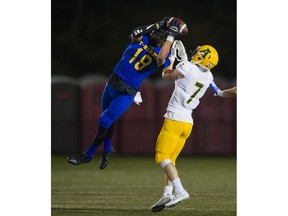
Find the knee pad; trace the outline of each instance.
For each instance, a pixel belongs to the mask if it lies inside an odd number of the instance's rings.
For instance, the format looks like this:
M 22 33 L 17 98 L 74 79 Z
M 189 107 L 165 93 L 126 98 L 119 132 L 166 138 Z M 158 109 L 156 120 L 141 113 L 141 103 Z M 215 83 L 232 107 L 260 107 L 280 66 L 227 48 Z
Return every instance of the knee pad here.
M 163 160 L 160 164 L 160 166 L 163 170 L 167 164 L 171 163 L 173 162 L 169 159 L 167 159 Z
M 113 124 L 113 120 L 111 119 L 106 115 L 105 114 L 104 112 L 100 117 L 98 122 L 100 126 L 104 127 L 105 128 L 111 128 L 109 127 Z

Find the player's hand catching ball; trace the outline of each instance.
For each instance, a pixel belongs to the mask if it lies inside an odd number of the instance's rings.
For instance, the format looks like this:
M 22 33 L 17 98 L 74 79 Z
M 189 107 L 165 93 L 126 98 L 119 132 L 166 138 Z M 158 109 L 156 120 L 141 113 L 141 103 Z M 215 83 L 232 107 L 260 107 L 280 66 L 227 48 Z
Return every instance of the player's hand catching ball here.
M 181 19 L 177 17 L 171 17 L 168 19 L 166 19 L 166 25 L 167 23 L 166 30 L 164 27 L 164 31 L 166 31 L 169 35 L 176 36 L 184 35 L 188 33 L 188 28 L 185 22 Z

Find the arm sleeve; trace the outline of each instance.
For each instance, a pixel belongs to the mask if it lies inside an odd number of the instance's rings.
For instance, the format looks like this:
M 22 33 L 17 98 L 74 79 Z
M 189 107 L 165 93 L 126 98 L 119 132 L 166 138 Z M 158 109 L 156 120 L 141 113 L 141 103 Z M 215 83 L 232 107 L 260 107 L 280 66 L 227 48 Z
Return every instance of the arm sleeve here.
M 214 81 L 212 81 L 209 85 L 209 87 L 214 91 L 212 92 L 217 93 L 222 90 L 218 88 Z

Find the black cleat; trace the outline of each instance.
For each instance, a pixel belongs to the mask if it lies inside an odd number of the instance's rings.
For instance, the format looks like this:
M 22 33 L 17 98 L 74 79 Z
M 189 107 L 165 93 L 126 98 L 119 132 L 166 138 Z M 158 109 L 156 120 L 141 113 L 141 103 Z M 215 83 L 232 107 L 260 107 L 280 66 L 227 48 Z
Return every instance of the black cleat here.
M 100 164 L 99 163 L 99 168 L 102 169 L 106 168 L 109 162 L 109 159 L 108 154 L 110 153 L 104 152 L 101 157 Z
M 84 163 L 88 163 L 92 160 L 90 159 L 88 159 L 86 154 L 85 153 L 81 153 L 83 154 L 70 156 L 67 159 L 68 163 L 75 165 L 79 165 Z
M 112 151 L 108 153 L 106 152 L 103 153 L 101 157 L 101 159 L 99 165 L 99 169 L 103 169 L 107 167 L 109 162 L 109 155 L 110 153 L 114 153 L 115 151 L 112 147 Z

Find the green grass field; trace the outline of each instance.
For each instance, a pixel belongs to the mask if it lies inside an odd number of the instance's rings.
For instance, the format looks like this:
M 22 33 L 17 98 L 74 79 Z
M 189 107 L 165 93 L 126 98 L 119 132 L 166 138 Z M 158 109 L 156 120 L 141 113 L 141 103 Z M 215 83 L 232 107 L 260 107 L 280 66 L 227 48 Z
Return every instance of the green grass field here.
M 162 169 L 155 164 L 153 157 L 118 157 L 112 155 L 109 166 L 103 170 L 98 169 L 99 156 L 95 157 L 91 163 L 77 166 L 70 165 L 66 161 L 66 156 L 53 156 L 52 161 L 51 184 L 52 216 L 118 216 L 127 215 L 131 216 L 161 214 L 159 215 L 188 216 L 236 216 L 236 158 L 204 158 L 182 157 L 180 155 L 177 161 L 177 167 L 183 185 L 190 195 L 190 199 L 181 203 L 173 208 L 164 210 L 158 213 L 154 213 L 150 212 L 150 206 L 160 199 L 163 191 L 164 175 Z

